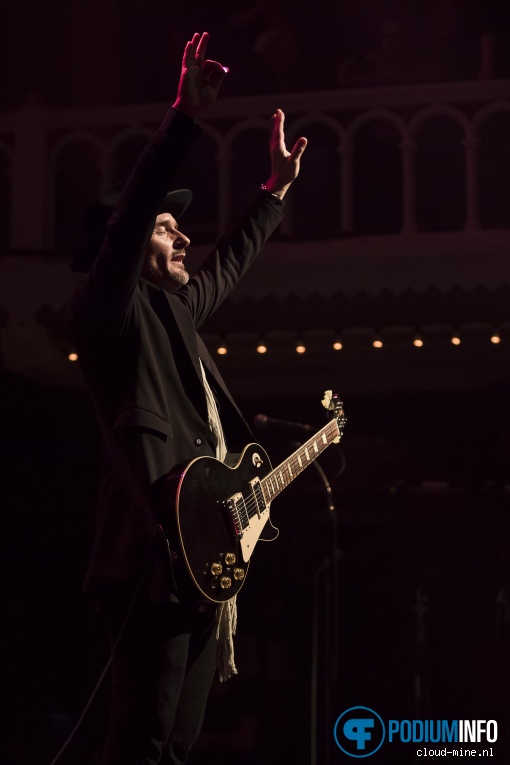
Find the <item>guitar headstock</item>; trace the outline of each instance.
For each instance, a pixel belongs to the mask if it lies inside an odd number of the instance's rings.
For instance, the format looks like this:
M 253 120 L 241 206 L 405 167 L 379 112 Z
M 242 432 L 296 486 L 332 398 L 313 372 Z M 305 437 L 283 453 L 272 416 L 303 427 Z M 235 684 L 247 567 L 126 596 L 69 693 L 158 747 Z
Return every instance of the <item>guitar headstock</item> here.
M 333 394 L 331 390 L 325 391 L 322 403 L 325 408 L 333 413 L 333 417 L 336 419 L 340 433 L 340 435 L 332 442 L 338 443 L 342 435 L 347 419 L 343 407 L 343 403 L 337 394 Z

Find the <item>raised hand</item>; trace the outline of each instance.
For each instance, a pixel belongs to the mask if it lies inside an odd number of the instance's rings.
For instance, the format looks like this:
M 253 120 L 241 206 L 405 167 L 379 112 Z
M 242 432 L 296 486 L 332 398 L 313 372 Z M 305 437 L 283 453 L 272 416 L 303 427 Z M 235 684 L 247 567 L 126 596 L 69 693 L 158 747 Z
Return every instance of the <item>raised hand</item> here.
M 285 115 L 281 109 L 277 109 L 273 116 L 269 142 L 271 165 L 271 175 L 265 186 L 268 191 L 282 198 L 291 184 L 299 174 L 301 157 L 307 145 L 307 138 L 301 137 L 297 140 L 290 152 L 286 149 L 284 130 Z
M 187 42 L 183 56 L 181 75 L 178 90 L 177 98 L 174 104 L 174 108 L 194 117 L 212 105 L 216 100 L 220 86 L 229 70 L 217 62 L 204 59 L 209 36 L 206 32 L 201 35 L 197 33 L 194 34 L 192 40 Z

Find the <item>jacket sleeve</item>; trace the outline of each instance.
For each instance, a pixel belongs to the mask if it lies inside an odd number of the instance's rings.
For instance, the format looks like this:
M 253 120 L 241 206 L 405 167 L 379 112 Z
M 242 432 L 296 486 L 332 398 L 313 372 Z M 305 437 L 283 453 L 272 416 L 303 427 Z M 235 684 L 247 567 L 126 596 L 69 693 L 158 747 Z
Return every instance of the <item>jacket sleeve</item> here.
M 131 298 L 142 269 L 144 253 L 149 240 L 158 211 L 189 148 L 201 131 L 191 118 L 170 108 L 161 125 L 142 153 L 126 184 L 118 204 L 109 221 L 103 245 L 83 286 L 80 303 L 85 302 L 99 318 L 121 319 L 129 309 Z
M 220 239 L 198 272 L 186 285 L 177 292 L 177 296 L 188 306 L 196 327 L 199 328 L 202 324 L 230 293 L 254 261 L 268 238 L 282 219 L 283 202 L 267 192 L 259 191 L 253 198 L 243 214 L 234 222 L 230 228 Z

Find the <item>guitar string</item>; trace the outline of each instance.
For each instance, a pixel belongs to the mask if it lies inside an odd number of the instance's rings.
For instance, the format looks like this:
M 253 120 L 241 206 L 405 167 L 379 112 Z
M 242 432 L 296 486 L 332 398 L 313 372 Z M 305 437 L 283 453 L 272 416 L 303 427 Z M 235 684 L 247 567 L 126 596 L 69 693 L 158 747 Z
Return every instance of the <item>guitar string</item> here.
M 261 481 L 263 488 L 268 487 L 266 493 L 271 501 L 298 475 L 320 454 L 330 445 L 331 441 L 325 444 L 321 439 L 322 433 L 333 438 L 337 437 L 340 433 L 335 430 L 336 420 L 328 424 L 286 460 Z M 290 479 L 283 479 L 283 473 L 290 464 L 292 474 Z M 319 452 L 312 449 L 319 439 Z M 306 450 L 312 451 L 312 459 L 306 457 Z M 273 480 L 276 487 L 276 492 L 273 486 Z M 298 458 L 302 458 L 301 465 Z M 280 478 L 277 477 L 280 472 Z M 327 432 L 332 430 L 335 432 Z
M 323 429 L 313 436 L 286 460 L 278 466 L 260 481 L 264 502 L 269 496 L 269 503 L 273 499 L 298 475 L 317 457 L 332 443 L 333 439 L 343 434 L 336 420 L 331 420 Z M 254 493 L 247 499 L 243 498 L 246 511 L 249 519 L 259 512 L 258 501 Z M 281 486 L 277 476 L 277 471 L 281 472 L 285 470 L 287 465 L 291 466 L 293 475 L 291 479 L 284 481 Z M 317 440 L 319 440 L 318 451 L 313 450 L 312 459 L 309 458 L 299 464 L 299 458 L 306 458 L 306 450 L 312 451 L 312 446 L 317 444 Z M 319 439 L 323 433 L 332 438 L 325 444 Z M 273 476 L 276 487 L 276 491 L 273 489 L 271 481 Z M 264 492 L 264 488 L 270 485 L 272 492 L 268 491 Z
M 327 448 L 337 436 L 342 434 L 336 419 L 329 423 L 320 431 L 312 437 L 285 461 L 260 481 L 262 493 L 265 501 L 267 495 L 271 501 L 298 475 L 318 456 Z M 259 512 L 258 501 L 254 494 L 247 499 L 243 497 L 245 510 L 249 519 Z M 289 464 L 294 469 L 290 480 L 286 479 L 281 486 L 283 476 L 280 474 L 280 481 L 278 481 L 278 470 L 281 474 Z M 313 450 L 312 459 L 308 458 L 299 464 L 299 457 L 306 458 L 306 452 L 309 447 L 312 452 L 312 446 L 316 446 L 319 439 L 319 451 Z M 320 438 L 323 433 L 332 439 L 325 444 Z M 271 486 L 271 490 L 264 491 L 264 488 Z M 276 486 L 276 492 L 272 484 L 273 479 Z

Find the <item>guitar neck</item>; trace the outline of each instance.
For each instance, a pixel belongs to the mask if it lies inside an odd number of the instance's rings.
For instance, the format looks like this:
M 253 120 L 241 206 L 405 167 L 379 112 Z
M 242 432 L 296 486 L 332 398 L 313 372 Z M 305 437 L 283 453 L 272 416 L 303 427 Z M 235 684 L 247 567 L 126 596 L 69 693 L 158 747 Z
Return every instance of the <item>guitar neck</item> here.
M 305 443 L 296 450 L 293 454 L 274 469 L 260 482 L 265 500 L 268 504 L 302 472 L 332 443 L 339 440 L 341 433 L 337 420 L 333 419 Z

